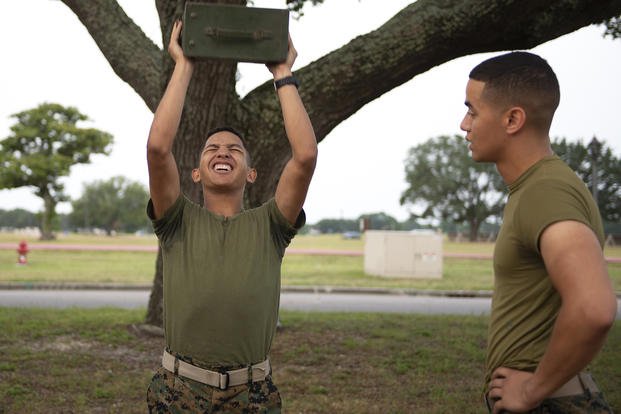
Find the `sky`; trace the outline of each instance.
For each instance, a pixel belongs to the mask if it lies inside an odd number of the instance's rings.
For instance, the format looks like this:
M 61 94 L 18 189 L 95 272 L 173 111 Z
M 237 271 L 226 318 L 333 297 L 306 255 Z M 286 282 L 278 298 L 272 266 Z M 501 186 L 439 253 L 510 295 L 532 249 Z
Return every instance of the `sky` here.
M 35 107 L 44 102 L 53 102 L 76 107 L 91 119 L 82 126 L 97 128 L 112 133 L 115 140 L 110 156 L 94 155 L 91 164 L 73 166 L 70 176 L 62 179 L 69 197 L 79 198 L 86 184 L 120 175 L 147 185 L 148 181 L 145 150 L 152 114 L 132 88 L 117 77 L 84 27 L 67 7 L 58 0 L 2 0 L 0 8 L 0 139 L 7 137 L 14 122 L 12 114 Z M 336 127 L 319 145 L 319 158 L 305 206 L 308 223 L 315 223 L 324 218 L 355 218 L 364 213 L 385 212 L 402 221 L 409 217 L 411 206 L 401 206 L 398 199 L 406 188 L 404 164 L 409 149 L 435 136 L 461 134 L 459 126 L 464 114 L 465 85 L 472 67 L 499 52 L 463 57 L 433 68 L 371 102 Z M 588 142 L 594 135 L 609 144 L 617 157 L 621 157 L 621 75 L 621 41 L 602 37 L 604 27 L 590 26 L 531 49 L 549 61 L 558 76 L 561 87 L 561 102 L 552 125 L 550 136 Z M 355 37 L 377 28 L 413 0 L 327 0 L 323 5 L 305 8 L 305 14 L 300 20 L 290 19 L 290 32 L 298 54 L 294 71 L 347 43 Z M 154 0 L 119 0 L 126 12 L 157 45 L 162 43 Z M 28 187 L 14 190 L 0 190 L 0 209 L 24 208 L 33 211 L 42 210 L 42 203 Z M 264 65 L 245 63 L 239 65 L 240 79 L 236 89 L 242 96 L 271 77 Z M 255 6 L 284 8 L 284 0 L 255 0 Z M 56 211 L 65 213 L 71 210 L 70 203 L 60 203 Z

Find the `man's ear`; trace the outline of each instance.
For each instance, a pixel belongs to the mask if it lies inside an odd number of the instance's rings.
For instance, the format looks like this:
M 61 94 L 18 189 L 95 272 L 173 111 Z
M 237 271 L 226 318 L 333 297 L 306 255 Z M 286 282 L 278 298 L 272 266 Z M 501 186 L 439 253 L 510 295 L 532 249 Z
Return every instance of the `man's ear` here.
M 511 135 L 515 134 L 521 130 L 524 126 L 526 121 L 526 114 L 524 108 L 517 106 L 519 107 L 513 107 L 505 112 L 505 120 L 504 118 L 506 132 Z
M 192 170 L 191 175 L 192 179 L 194 183 L 199 183 L 200 181 L 200 170 L 197 168 L 196 168 Z
M 250 168 L 247 174 L 247 175 L 246 181 L 249 183 L 253 183 L 255 182 L 257 177 L 257 173 L 256 169 L 252 168 Z

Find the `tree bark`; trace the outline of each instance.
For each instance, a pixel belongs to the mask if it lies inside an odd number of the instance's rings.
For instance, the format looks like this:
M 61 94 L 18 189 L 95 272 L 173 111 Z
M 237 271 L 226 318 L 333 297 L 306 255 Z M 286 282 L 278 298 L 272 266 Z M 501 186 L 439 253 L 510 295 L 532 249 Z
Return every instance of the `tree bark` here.
M 481 224 L 481 220 L 475 219 L 470 221 L 469 237 L 469 241 L 472 242 L 476 242 L 478 238 L 479 230 Z
M 44 203 L 41 221 L 41 225 L 40 232 L 41 230 L 40 240 L 54 240 L 55 236 L 52 229 L 53 225 L 53 221 L 55 214 L 55 209 L 56 203 L 52 196 L 48 193 L 43 192 L 41 196 Z
M 322 140 L 331 130 L 366 104 L 417 75 L 452 59 L 469 54 L 512 49 L 526 49 L 594 23 L 598 23 L 621 14 L 621 0 L 497 0 L 418 0 L 405 8 L 378 29 L 354 39 L 346 45 L 297 71 L 296 75 L 301 82 L 300 93 L 313 123 L 318 141 Z M 190 172 L 197 162 L 198 152 L 203 144 L 205 131 L 212 127 L 226 124 L 236 127 L 245 135 L 260 179 L 247 190 L 246 205 L 258 205 L 273 195 L 281 171 L 290 155 L 279 108 L 271 82 L 265 83 L 240 100 L 235 91 L 236 63 L 216 61 L 202 61 L 197 64 L 186 102 L 183 119 L 173 149 L 179 168 L 182 191 L 195 201 L 202 203 L 201 189 L 191 183 Z M 95 0 L 88 2 L 76 0 L 61 0 L 79 17 L 119 77 L 133 87 L 152 111 L 156 108 L 172 69 L 172 62 L 126 15 L 115 0 Z M 181 16 L 185 0 L 155 0 L 164 41 L 167 45 L 173 19 Z M 245 0 L 229 0 L 223 2 L 245 5 Z M 159 269 L 156 278 L 161 276 Z

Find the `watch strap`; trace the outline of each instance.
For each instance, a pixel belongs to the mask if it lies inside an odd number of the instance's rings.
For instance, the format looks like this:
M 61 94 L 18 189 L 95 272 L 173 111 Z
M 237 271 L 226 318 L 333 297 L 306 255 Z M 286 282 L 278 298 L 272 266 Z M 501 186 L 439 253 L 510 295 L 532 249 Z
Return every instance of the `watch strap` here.
M 274 81 L 274 86 L 276 90 L 286 85 L 294 85 L 297 89 L 299 86 L 299 81 L 292 75 Z

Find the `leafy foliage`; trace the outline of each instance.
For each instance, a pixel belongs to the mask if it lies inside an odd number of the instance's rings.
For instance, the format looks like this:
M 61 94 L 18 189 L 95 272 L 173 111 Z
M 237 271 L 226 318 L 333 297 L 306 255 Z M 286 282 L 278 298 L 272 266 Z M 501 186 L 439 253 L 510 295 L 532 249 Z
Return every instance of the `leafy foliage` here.
M 470 227 L 470 240 L 476 239 L 480 225 L 489 217 L 499 215 L 505 200 L 504 185 L 493 164 L 475 163 L 471 158 L 463 136 L 456 135 L 452 137 L 444 136 L 430 139 L 424 143 L 410 149 L 405 168 L 407 182 L 410 187 L 401 195 L 400 204 L 409 204 L 423 211 L 416 216 L 423 218 L 428 217 L 456 223 L 468 223 Z
M 581 141 L 569 142 L 565 139 L 555 139 L 552 145 L 553 151 L 571 167 L 586 184 L 593 194 L 594 183 L 597 190 L 597 201 L 603 220 L 609 222 L 621 222 L 621 159 L 615 156 L 605 142 L 598 142 L 595 137 L 587 146 Z M 596 164 L 592 160 L 597 160 Z
M 289 10 L 294 13 L 295 18 L 299 18 L 304 15 L 303 10 L 306 3 L 310 2 L 314 6 L 318 4 L 322 4 L 325 0 L 287 0 L 286 2 Z
M 108 235 L 115 231 L 134 232 L 151 226 L 144 211 L 149 197 L 148 192 L 141 183 L 131 181 L 119 176 L 105 181 L 96 181 L 91 184 L 84 185 L 84 191 L 80 198 L 72 202 L 73 211 L 70 217 L 71 223 L 76 227 L 105 229 Z
M 604 35 L 604 37 L 608 36 L 614 39 L 621 38 L 621 16 L 617 16 L 619 17 L 614 17 L 604 23 L 606 28 Z
M 44 103 L 35 108 L 12 115 L 17 121 L 11 128 L 12 134 L 0 142 L 0 189 L 9 189 L 27 186 L 34 187 L 35 195 L 42 198 L 44 202 L 44 209 L 41 223 L 42 239 L 52 238 L 51 224 L 55 215 L 55 207 L 58 202 L 67 200 L 60 178 L 69 174 L 72 165 L 89 163 L 91 154 L 96 153 L 108 154 L 113 139 L 110 134 L 93 128 L 79 128 L 76 123 L 89 120 L 86 116 L 73 107 L 66 107 L 53 103 Z

